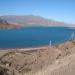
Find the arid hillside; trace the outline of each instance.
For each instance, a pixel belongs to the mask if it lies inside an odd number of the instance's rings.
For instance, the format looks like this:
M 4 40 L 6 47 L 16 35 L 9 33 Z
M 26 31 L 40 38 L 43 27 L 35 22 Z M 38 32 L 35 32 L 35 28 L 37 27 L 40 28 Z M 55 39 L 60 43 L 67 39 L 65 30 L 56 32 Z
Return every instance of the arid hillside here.
M 22 49 L 12 49 L 4 50 L 0 50 L 0 75 L 75 75 L 75 67 L 74 69 L 75 65 L 75 41 L 70 41 L 66 42 L 62 44 L 49 47 L 50 46 L 36 48 Z
M 7 20 L 0 18 L 0 28 L 21 28 L 21 26 L 16 24 L 8 23 Z
M 3 28 L 1 29 L 6 28 L 20 28 L 20 26 L 13 24 L 6 24 L 0 23 L 0 28 Z
M 14 24 L 15 25 L 16 24 L 21 26 L 21 27 L 25 26 L 23 27 L 34 26 L 67 26 L 65 27 L 69 26 L 67 27 L 71 26 L 75 26 L 73 24 L 65 23 L 66 22 L 57 21 L 52 19 L 48 19 L 40 16 L 28 15 L 22 15 L 24 16 L 16 15 L 8 15 L 4 16 L 0 16 L 0 19 L 4 20 L 5 22 L 5 20 L 10 24 Z

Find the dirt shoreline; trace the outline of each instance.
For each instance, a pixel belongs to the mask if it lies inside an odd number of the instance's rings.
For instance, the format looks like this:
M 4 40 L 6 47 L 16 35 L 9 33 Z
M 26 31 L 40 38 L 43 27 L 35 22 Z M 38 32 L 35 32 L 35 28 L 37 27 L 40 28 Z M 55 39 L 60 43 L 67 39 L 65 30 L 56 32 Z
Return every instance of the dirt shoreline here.
M 43 46 L 36 47 L 24 48 L 0 48 L 0 51 L 3 51 L 1 50 L 6 51 L 4 50 L 8 51 L 12 50 L 10 51 L 17 51 L 15 50 L 19 51 L 22 50 L 20 51 L 24 51 L 37 50 L 46 49 L 50 47 L 47 45 Z M 53 47 L 53 46 L 52 45 L 52 47 Z

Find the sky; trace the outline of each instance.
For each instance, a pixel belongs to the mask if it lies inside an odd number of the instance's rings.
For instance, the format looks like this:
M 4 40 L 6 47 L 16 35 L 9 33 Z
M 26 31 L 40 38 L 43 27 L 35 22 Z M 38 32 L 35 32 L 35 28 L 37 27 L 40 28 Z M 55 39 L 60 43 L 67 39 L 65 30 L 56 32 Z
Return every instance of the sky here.
M 0 0 L 0 15 L 31 15 L 40 16 L 50 19 L 59 20 L 57 21 L 62 21 L 70 23 L 74 23 L 75 25 L 75 0 Z

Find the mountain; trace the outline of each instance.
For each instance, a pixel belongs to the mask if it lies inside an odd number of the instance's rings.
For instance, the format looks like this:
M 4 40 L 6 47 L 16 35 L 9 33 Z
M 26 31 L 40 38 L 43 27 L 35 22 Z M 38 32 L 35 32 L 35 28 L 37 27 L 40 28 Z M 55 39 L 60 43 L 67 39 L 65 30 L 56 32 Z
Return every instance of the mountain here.
M 19 28 L 21 26 L 14 24 L 12 24 L 8 22 L 6 21 L 8 20 L 0 18 L 0 28 Z
M 24 27 L 29 26 L 72 26 L 72 24 L 70 24 L 62 22 L 57 21 L 50 19 L 46 19 L 42 17 L 38 16 L 31 15 L 21 16 L 9 15 L 7 16 L 0 16 L 1 21 L 0 22 L 3 21 L 1 22 L 8 22 L 5 24 L 9 23 L 7 24 L 12 24 L 14 26 L 15 25 L 19 27 L 21 27 L 26 26 Z M 3 23 L 3 24 L 4 24 L 5 23 Z

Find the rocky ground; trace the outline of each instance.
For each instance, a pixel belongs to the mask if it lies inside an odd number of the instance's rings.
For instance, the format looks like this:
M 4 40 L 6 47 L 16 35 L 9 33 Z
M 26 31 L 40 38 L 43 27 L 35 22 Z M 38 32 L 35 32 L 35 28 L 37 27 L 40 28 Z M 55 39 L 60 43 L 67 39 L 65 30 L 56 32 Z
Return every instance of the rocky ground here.
M 75 75 L 75 71 L 74 73 L 75 69 L 75 41 L 70 41 L 63 43 L 64 44 L 57 45 L 50 47 L 49 46 L 37 48 L 25 49 L 17 49 L 9 50 L 11 49 L 7 50 L 0 50 L 0 75 Z

